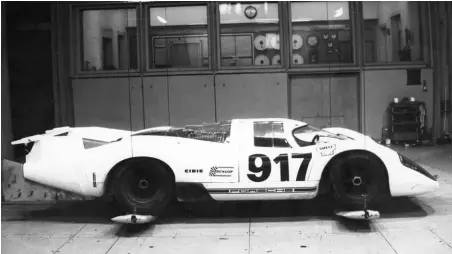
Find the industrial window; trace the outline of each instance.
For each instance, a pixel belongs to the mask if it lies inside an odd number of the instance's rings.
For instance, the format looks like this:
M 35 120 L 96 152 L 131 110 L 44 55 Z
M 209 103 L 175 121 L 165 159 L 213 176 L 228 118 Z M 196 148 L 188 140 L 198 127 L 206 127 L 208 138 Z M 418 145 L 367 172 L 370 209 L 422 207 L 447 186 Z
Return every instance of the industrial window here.
M 80 12 L 82 33 L 81 44 L 81 70 L 86 71 L 125 70 L 134 70 L 138 69 L 138 65 L 136 17 L 136 9 L 104 9 L 102 10 L 84 10 Z
M 364 37 L 365 61 L 368 63 L 373 63 L 416 62 L 428 60 L 428 12 L 427 3 L 421 2 L 398 1 L 396 2 L 363 2 Z
M 249 2 L 239 3 L 236 2 L 232 3 L 223 3 L 219 4 L 220 21 L 220 63 L 222 67 L 249 66 L 281 66 L 281 57 L 279 11 L 277 3 L 263 2 Z
M 295 2 L 291 3 L 292 41 L 291 42 L 291 61 L 293 67 L 309 64 L 353 63 L 353 44 L 349 6 L 348 2 Z
M 156 7 L 149 8 L 148 51 L 149 55 L 148 62 L 149 69 L 167 69 L 176 68 L 180 69 L 195 68 L 209 68 L 209 50 L 207 16 L 207 8 L 205 4 L 201 6 Z
M 254 145 L 257 147 L 291 147 L 287 140 L 284 132 L 283 123 L 281 122 L 254 122 Z

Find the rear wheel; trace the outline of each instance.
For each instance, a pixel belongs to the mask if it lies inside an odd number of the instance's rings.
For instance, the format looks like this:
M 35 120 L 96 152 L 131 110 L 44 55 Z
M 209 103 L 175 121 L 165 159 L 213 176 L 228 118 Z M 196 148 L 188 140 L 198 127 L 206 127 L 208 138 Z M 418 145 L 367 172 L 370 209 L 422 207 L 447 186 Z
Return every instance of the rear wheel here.
M 112 188 L 113 195 L 123 213 L 133 213 L 157 216 L 165 209 L 174 196 L 174 182 L 172 174 L 167 170 L 165 166 L 158 162 L 150 159 L 137 159 L 126 163 L 114 172 Z
M 379 202 L 380 203 L 387 193 L 387 179 L 384 166 L 372 154 L 356 152 L 343 156 L 335 161 L 330 172 L 330 178 L 332 185 L 332 191 L 335 198 L 339 205 L 345 208 L 354 209 L 376 208 Z

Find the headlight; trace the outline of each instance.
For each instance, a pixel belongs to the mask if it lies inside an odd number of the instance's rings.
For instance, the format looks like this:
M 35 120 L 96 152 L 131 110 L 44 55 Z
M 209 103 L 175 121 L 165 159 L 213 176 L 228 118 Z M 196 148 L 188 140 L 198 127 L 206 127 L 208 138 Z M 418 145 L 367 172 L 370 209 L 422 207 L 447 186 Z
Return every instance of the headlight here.
M 429 172 L 413 161 L 407 158 L 400 154 L 398 154 L 401 162 L 404 166 L 410 168 L 423 175 L 435 181 L 438 180 L 433 176 L 429 173 Z

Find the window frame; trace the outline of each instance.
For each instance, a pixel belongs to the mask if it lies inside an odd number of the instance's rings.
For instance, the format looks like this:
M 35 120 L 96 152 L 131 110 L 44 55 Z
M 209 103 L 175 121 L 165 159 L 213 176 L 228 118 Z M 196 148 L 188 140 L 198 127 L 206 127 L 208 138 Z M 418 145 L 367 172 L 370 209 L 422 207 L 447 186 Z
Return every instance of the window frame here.
M 248 66 L 221 66 L 221 42 L 219 6 L 224 3 L 231 3 L 226 1 L 221 2 L 186 2 L 182 4 L 178 2 L 125 2 L 90 2 L 68 3 L 70 9 L 69 16 L 69 73 L 71 78 L 84 77 L 138 77 L 142 76 L 194 74 L 261 73 L 271 71 L 277 73 L 286 73 L 290 75 L 311 72 L 359 72 L 363 70 L 384 69 L 429 68 L 432 63 L 433 52 L 432 47 L 431 26 L 432 22 L 430 16 L 425 17 L 425 23 L 421 28 L 423 47 L 427 52 L 423 52 L 424 61 L 396 62 L 365 62 L 364 13 L 363 4 L 359 2 L 348 2 L 349 7 L 352 41 L 353 63 L 306 64 L 300 65 L 292 65 L 293 54 L 291 46 L 292 28 L 292 19 L 291 14 L 292 2 L 270 1 L 278 5 L 279 32 L 281 43 L 280 53 L 281 57 L 281 65 L 258 66 L 254 65 Z M 210 66 L 199 68 L 172 68 L 150 69 L 148 64 L 153 59 L 149 59 L 149 33 L 150 25 L 149 19 L 150 7 L 179 7 L 181 6 L 205 6 L 207 13 L 208 61 Z M 134 9 L 136 13 L 137 53 L 137 69 L 88 71 L 82 69 L 83 57 L 83 36 L 80 36 L 83 31 L 81 12 L 85 10 L 113 10 L 115 9 Z M 251 1 L 246 4 L 264 3 L 267 1 Z M 430 7 L 430 3 L 426 3 L 426 7 Z
M 283 2 L 277 1 L 242 1 L 239 3 L 254 4 L 259 4 L 267 2 L 270 3 L 276 3 L 278 6 L 278 20 L 279 28 L 280 48 L 281 64 L 279 65 L 258 66 L 254 65 L 244 66 L 222 66 L 221 61 L 221 23 L 220 19 L 219 6 L 222 4 L 232 3 L 229 1 L 219 1 L 214 4 L 215 8 L 215 12 L 216 16 L 214 21 L 216 30 L 215 36 L 216 38 L 216 44 L 215 46 L 217 50 L 216 55 L 216 69 L 221 71 L 225 71 L 238 70 L 236 71 L 245 70 L 280 70 L 286 68 L 285 51 L 284 34 L 284 30 L 283 22 L 284 24 L 283 13 Z M 230 34 L 229 32 L 225 34 Z
M 253 121 L 253 147 L 256 148 L 275 149 L 288 149 L 293 147 L 288 137 L 288 133 L 285 125 L 286 125 L 284 121 L 280 121 L 268 120 L 270 121 L 262 120 L 256 120 L 258 121 Z M 273 146 L 260 146 L 256 145 L 256 138 L 264 138 L 262 137 L 256 136 L 256 125 L 262 124 L 266 124 L 264 123 L 271 124 L 272 128 L 272 133 L 271 131 L 272 137 L 270 138 Z M 273 125 L 275 125 L 276 124 L 281 124 L 283 128 L 284 139 L 286 146 L 275 146 L 275 133 L 273 130 Z
M 245 36 L 250 35 L 252 40 L 251 41 L 255 38 L 254 37 L 253 33 L 248 33 L 244 32 L 246 33 L 237 33 L 239 34 L 228 33 L 222 34 L 222 36 Z M 255 53 L 254 55 L 254 50 L 251 56 L 252 59 L 254 59 Z M 219 66 L 220 64 L 221 66 L 221 60 L 223 59 L 218 59 Z M 221 48 L 219 48 L 219 52 L 221 55 Z M 220 37 L 220 42 L 218 43 L 221 43 L 221 36 Z M 244 67 L 246 67 L 245 65 Z
M 427 49 L 428 53 L 423 52 L 423 59 L 426 55 L 428 58 L 421 61 L 403 61 L 381 62 L 366 62 L 365 44 L 365 40 L 364 11 L 364 2 L 359 4 L 358 11 L 356 17 L 361 25 L 360 28 L 361 35 L 361 39 L 359 42 L 362 47 L 361 55 L 362 59 L 362 64 L 365 70 L 380 69 L 381 67 L 385 67 L 391 69 L 397 69 L 416 68 L 428 68 L 431 64 L 431 57 L 432 53 L 431 51 L 432 39 L 430 35 L 431 21 L 429 17 L 426 17 L 426 23 L 425 25 L 426 31 L 422 31 L 420 28 L 421 33 L 426 33 L 427 40 L 423 46 Z M 392 16 L 401 12 L 393 12 L 391 16 Z M 427 6 L 430 6 L 430 2 L 426 2 Z M 378 2 L 385 2 L 383 1 L 375 1 Z
M 112 75 L 116 76 L 131 75 L 137 75 L 142 71 L 141 58 L 141 32 L 140 34 L 141 26 L 141 17 L 140 13 L 141 5 L 140 3 L 124 3 L 112 2 L 101 3 L 95 2 L 97 3 L 70 4 L 70 29 L 69 36 L 71 52 L 70 57 L 70 68 L 72 76 L 99 76 Z M 107 70 L 87 71 L 82 69 L 83 57 L 83 22 L 81 13 L 84 11 L 95 10 L 126 10 L 129 9 L 133 9 L 136 11 L 137 49 L 137 69 L 113 70 Z
M 340 69 L 343 68 L 355 68 L 359 66 L 359 54 L 359 45 L 360 45 L 358 37 L 359 36 L 357 27 L 359 25 L 355 17 L 356 15 L 356 2 L 348 1 L 343 1 L 348 3 L 349 11 L 349 15 L 350 29 L 352 37 L 351 43 L 352 41 L 353 62 L 349 63 L 336 63 L 314 64 L 309 64 L 296 65 L 292 64 L 293 51 L 291 45 L 291 40 L 293 32 L 292 25 L 292 3 L 298 3 L 296 2 L 288 2 L 288 14 L 287 12 L 288 32 L 287 44 L 289 48 L 288 56 L 289 54 L 288 65 L 291 70 L 315 69 L 336 68 Z M 323 2 L 329 2 L 327 1 L 320 1 Z
M 156 2 L 154 3 L 146 3 L 142 5 L 143 17 L 143 23 L 145 24 L 143 28 L 144 32 L 143 47 L 144 57 L 142 57 L 144 64 L 143 62 L 144 73 L 150 74 L 167 73 L 190 72 L 204 72 L 212 70 L 212 36 L 211 23 L 212 15 L 209 9 L 209 2 L 183 2 L 182 4 L 178 2 Z M 209 65 L 208 67 L 194 68 L 151 68 L 152 59 L 149 58 L 149 47 L 149 43 L 150 27 L 150 8 L 180 7 L 185 7 L 188 6 L 206 6 L 207 22 L 206 33 L 207 37 L 208 53 L 208 61 Z

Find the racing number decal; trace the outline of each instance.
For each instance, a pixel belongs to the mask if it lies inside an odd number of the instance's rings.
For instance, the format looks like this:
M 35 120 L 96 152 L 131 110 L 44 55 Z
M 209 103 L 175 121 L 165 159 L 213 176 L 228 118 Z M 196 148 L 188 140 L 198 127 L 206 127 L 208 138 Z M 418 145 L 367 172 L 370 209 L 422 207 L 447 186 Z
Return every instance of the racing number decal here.
M 248 174 L 249 179 L 254 182 L 262 182 L 268 179 L 270 175 L 271 171 L 271 162 L 269 157 L 263 154 L 254 154 L 249 157 L 249 170 L 255 174 Z M 307 170 L 312 157 L 311 152 L 306 154 L 292 154 L 292 159 L 303 159 L 303 160 L 298 171 L 296 181 L 304 181 L 306 177 Z M 280 165 L 281 181 L 289 181 L 289 171 L 288 154 L 279 154 L 274 160 L 275 163 Z M 256 166 L 256 161 L 257 157 L 261 159 L 262 163 L 260 166 Z M 261 176 L 257 176 L 255 175 L 262 172 Z
M 260 154 L 254 154 L 256 155 L 251 155 L 249 158 L 249 171 L 253 172 L 254 174 L 248 174 L 248 178 L 253 181 L 256 182 L 262 182 L 266 180 L 270 176 L 271 168 L 271 164 L 270 160 L 266 155 Z M 262 164 L 260 167 L 256 167 L 256 163 L 255 162 L 258 157 L 262 160 Z M 255 174 L 260 173 L 262 172 L 261 176 L 257 177 Z
M 297 176 L 296 181 L 303 181 L 306 179 L 306 175 L 308 167 L 312 157 L 312 154 L 310 153 L 306 154 L 294 154 L 293 153 L 292 158 L 303 158 L 303 160 L 300 166 Z
M 274 161 L 276 164 L 280 163 L 281 181 L 289 181 L 289 170 L 288 159 L 288 155 L 286 154 L 279 154 L 274 160 Z

